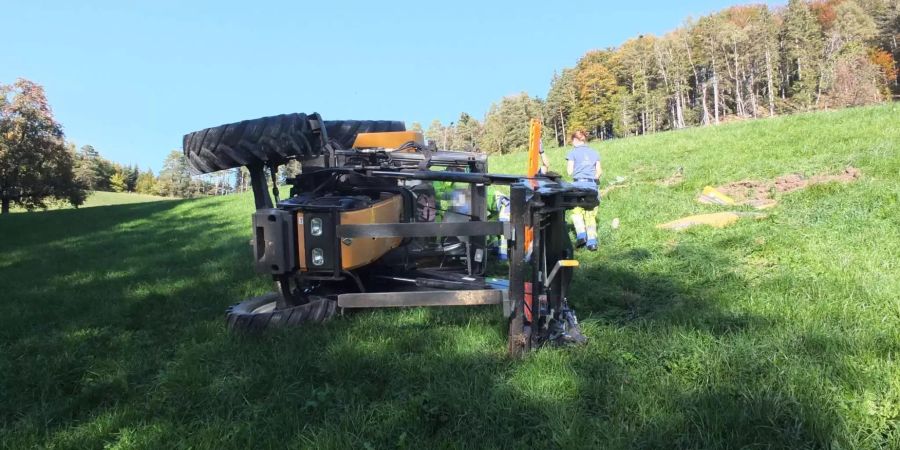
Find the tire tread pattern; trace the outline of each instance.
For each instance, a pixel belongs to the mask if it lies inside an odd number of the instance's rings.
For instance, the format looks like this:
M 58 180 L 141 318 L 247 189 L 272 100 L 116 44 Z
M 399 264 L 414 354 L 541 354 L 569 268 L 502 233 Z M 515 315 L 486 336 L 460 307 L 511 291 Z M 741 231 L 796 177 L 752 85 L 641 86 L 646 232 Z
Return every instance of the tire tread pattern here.
M 262 306 L 276 301 L 279 294 L 275 293 L 270 293 L 246 300 L 227 309 L 226 314 L 226 327 L 229 331 L 238 333 L 247 332 L 259 332 L 270 328 L 297 327 L 309 322 L 320 323 L 332 318 L 337 310 L 336 301 L 323 297 L 312 297 L 309 302 L 303 305 L 267 312 L 256 313 L 254 311 Z
M 312 124 L 319 119 L 318 114 L 293 113 L 266 117 L 217 126 L 187 134 L 183 139 L 183 153 L 192 167 L 202 174 L 244 166 L 282 164 L 291 159 L 308 160 L 318 158 L 324 151 L 321 138 Z M 373 132 L 406 131 L 402 121 L 338 120 L 334 121 L 322 121 L 331 146 L 347 149 L 351 147 L 358 133 Z

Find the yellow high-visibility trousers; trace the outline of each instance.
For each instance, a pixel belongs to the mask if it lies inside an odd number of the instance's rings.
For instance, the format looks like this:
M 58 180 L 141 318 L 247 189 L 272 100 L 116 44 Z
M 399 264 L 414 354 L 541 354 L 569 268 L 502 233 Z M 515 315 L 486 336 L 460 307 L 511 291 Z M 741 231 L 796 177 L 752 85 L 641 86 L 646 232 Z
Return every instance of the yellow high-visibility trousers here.
M 596 207 L 590 210 L 586 210 L 580 207 L 573 208 L 572 219 L 576 232 L 576 237 L 577 239 L 586 241 L 588 245 L 596 245 L 597 239 Z

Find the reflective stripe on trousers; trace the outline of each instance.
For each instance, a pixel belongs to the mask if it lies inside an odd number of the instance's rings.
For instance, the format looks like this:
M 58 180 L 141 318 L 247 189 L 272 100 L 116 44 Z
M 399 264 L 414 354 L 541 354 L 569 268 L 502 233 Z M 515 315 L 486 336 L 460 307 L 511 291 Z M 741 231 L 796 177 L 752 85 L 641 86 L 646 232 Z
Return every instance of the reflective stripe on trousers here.
M 596 241 L 597 237 L 596 212 L 596 208 L 590 210 L 586 210 L 580 207 L 573 208 L 572 220 L 576 231 L 576 238 L 591 241 L 591 240 Z
M 576 232 L 576 238 L 584 240 L 591 244 L 596 244 L 597 238 L 597 229 L 596 214 L 597 208 L 586 210 L 580 207 L 573 208 L 572 219 Z M 572 184 L 581 188 L 588 188 L 597 190 L 597 184 L 592 180 L 577 180 Z

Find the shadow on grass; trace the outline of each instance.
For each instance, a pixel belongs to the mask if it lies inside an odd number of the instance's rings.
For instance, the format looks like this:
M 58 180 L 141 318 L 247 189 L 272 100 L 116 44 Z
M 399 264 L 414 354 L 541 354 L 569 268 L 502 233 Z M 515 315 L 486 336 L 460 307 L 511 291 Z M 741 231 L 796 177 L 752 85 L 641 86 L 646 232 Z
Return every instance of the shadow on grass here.
M 0 418 L 4 424 L 18 424 L 40 434 L 74 425 L 111 406 L 126 406 L 151 385 L 153 376 L 186 340 L 197 339 L 197 329 L 211 322 L 219 322 L 224 307 L 245 293 L 251 283 L 245 226 L 217 211 L 213 202 L 172 201 L 21 214 L 0 220 L 2 263 L 0 314 L 1 367 Z
M 542 350 L 519 362 L 505 357 L 505 328 L 497 308 L 379 311 L 340 318 L 326 325 L 245 338 L 226 335 L 222 322 L 224 306 L 268 288 L 266 280 L 253 275 L 248 254 L 249 206 L 208 202 L 163 202 L 44 213 L 39 219 L 0 221 L 3 257 L 0 282 L 0 439 L 13 447 L 181 447 L 251 448 L 297 446 L 324 447 L 635 447 L 678 448 L 755 446 L 770 447 L 824 447 L 842 436 L 834 405 L 823 404 L 817 387 L 785 383 L 782 362 L 772 356 L 785 342 L 762 342 L 773 324 L 764 318 L 736 312 L 728 305 L 751 286 L 733 272 L 716 269 L 730 264 L 715 248 L 680 246 L 660 256 L 643 249 L 630 249 L 594 262 L 579 274 L 572 295 L 592 342 L 585 348 Z M 838 361 L 824 360 L 816 344 L 831 348 L 842 343 L 821 341 L 809 340 L 791 370 L 807 368 L 811 360 L 830 368 L 842 367 Z

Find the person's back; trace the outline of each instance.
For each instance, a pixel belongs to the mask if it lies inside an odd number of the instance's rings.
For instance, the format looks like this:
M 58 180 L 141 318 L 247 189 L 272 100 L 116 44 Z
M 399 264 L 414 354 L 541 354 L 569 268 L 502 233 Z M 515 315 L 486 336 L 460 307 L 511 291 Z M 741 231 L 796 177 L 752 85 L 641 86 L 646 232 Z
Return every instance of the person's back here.
M 596 182 L 598 176 L 596 167 L 598 162 L 600 161 L 600 157 L 597 151 L 587 145 L 582 143 L 571 150 L 567 156 L 566 159 L 572 162 L 572 169 L 571 173 L 574 181 L 579 182 L 587 181 Z

